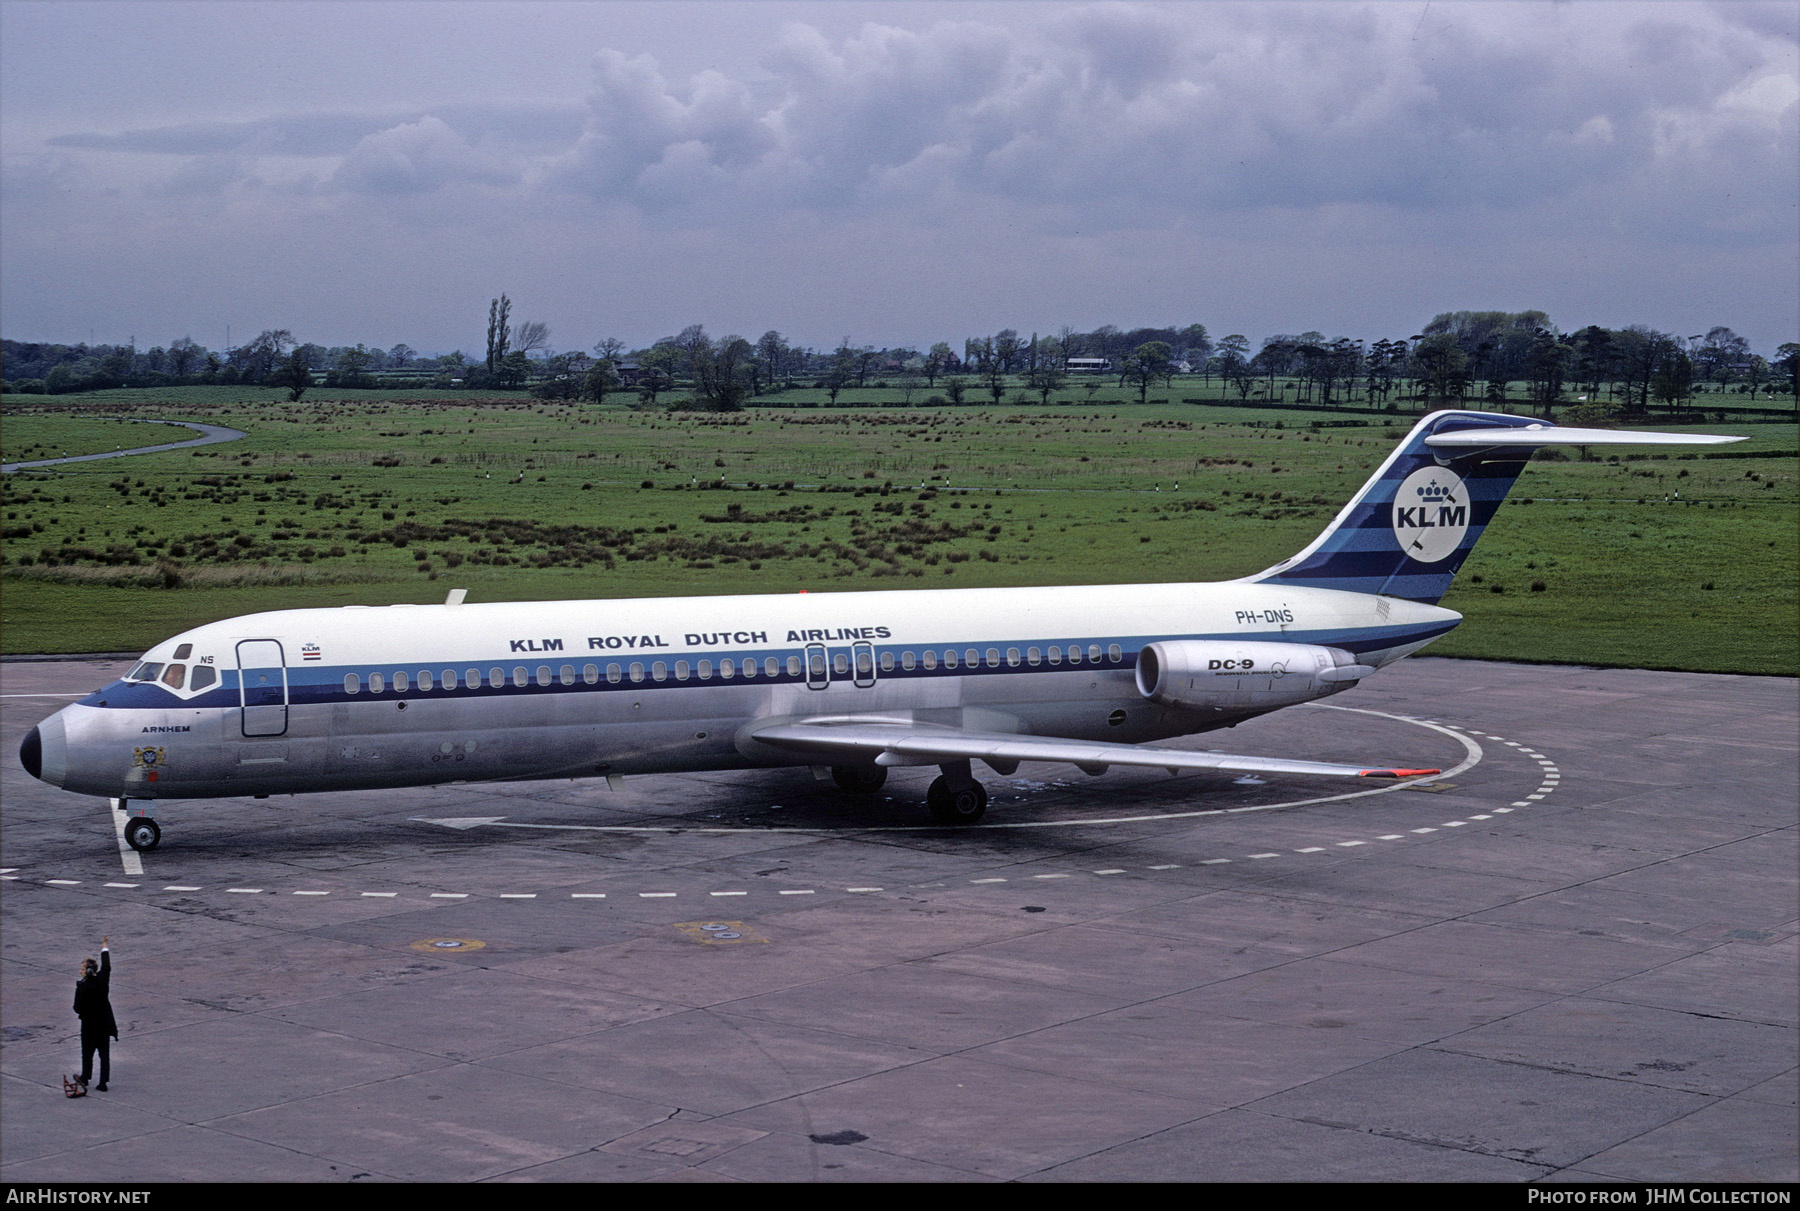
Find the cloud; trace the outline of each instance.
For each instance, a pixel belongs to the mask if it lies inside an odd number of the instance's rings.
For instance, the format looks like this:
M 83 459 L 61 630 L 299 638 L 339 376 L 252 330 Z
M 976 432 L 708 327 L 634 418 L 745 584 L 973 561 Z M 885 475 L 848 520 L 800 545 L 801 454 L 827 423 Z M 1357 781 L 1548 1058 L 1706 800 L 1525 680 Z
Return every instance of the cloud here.
M 417 194 L 459 184 L 505 185 L 518 177 L 474 150 L 460 135 L 435 116 L 427 116 L 416 122 L 400 124 L 363 137 L 338 166 L 328 185 L 366 194 Z

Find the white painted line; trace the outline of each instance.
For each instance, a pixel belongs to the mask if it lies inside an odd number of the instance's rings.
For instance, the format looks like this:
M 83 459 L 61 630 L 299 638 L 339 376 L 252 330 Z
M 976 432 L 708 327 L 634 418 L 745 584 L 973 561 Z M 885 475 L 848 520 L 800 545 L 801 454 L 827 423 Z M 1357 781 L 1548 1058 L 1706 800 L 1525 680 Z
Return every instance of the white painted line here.
M 1311 853 L 1324 852 L 1324 847 L 1306 847 L 1295 852 L 1302 853 Z
M 1437 831 L 1435 828 L 1427 827 L 1410 830 L 1415 834 L 1425 834 Z
M 125 842 L 124 829 L 129 816 L 123 809 L 114 809 L 112 805 L 114 801 L 107 800 L 107 810 L 112 819 L 116 842 L 120 856 L 122 871 L 127 876 L 142 877 L 144 873 L 140 854 Z
M 1447 828 L 1461 827 L 1465 825 L 1466 821 L 1453 821 L 1451 822 L 1445 822 L 1443 826 Z
M 1275 853 L 1261 853 L 1248 855 L 1251 859 L 1272 859 L 1281 856 Z
M 50 885 L 63 886 L 68 886 L 79 885 L 80 880 L 64 879 L 50 879 L 45 882 Z
M 571 893 L 571 898 L 580 899 L 602 899 L 606 898 L 605 893 Z
M 1008 881 L 1006 878 L 1001 877 L 979 878 L 970 882 L 975 885 L 1004 883 Z
M 108 888 L 136 888 L 141 885 L 134 883 L 110 882 L 103 885 Z
M 226 888 L 227 894 L 261 894 L 264 889 L 258 888 Z
M 1510 807 L 1504 807 L 1502 808 L 1496 808 L 1492 810 L 1496 814 L 1508 814 L 1514 809 Z
M 362 892 L 361 896 L 367 898 L 395 898 L 398 893 L 394 892 Z
M 716 891 L 708 893 L 710 896 L 719 897 L 738 897 L 747 896 L 747 891 Z
M 811 889 L 782 889 L 777 893 L 784 896 L 791 895 L 808 895 L 815 894 L 815 891 Z
M 1161 864 L 1159 865 L 1154 865 L 1148 868 L 1152 870 L 1161 870 L 1180 869 L 1179 864 Z
M 1547 792 L 1540 792 L 1527 795 L 1526 797 L 1527 801 L 1542 799 Z
M 1489 815 L 1483 814 L 1472 815 L 1471 820 L 1485 820 L 1491 818 Z
M 1067 873 L 1056 873 L 1054 874 L 1043 874 L 1031 876 L 1035 879 L 1039 880 L 1062 879 L 1070 877 Z
M 1377 838 L 1380 840 L 1387 841 L 1404 839 L 1404 834 L 1388 834 Z
M 330 895 L 329 891 L 323 890 L 297 890 L 290 894 L 298 896 L 318 897 Z
M 429 898 L 456 899 L 463 899 L 468 898 L 468 893 L 431 893 Z
M 1336 843 L 1338 847 L 1355 847 L 1364 845 L 1366 842 L 1358 840 L 1354 840 Z
M 670 892 L 652 892 L 648 893 L 638 893 L 641 898 L 675 898 L 678 893 Z
M 499 898 L 518 899 L 526 899 L 537 898 L 537 893 L 501 893 Z
M 1527 801 L 1522 800 L 1520 801 L 1514 801 L 1510 806 L 1514 808 L 1529 806 L 1532 805 Z
M 10 874 L 15 873 L 20 868 L 10 868 L 0 867 L 0 874 Z
M 1091 872 L 1099 876 L 1107 876 L 1127 873 L 1122 869 L 1104 869 Z
M 1200 864 L 1204 865 L 1223 864 L 1228 864 L 1233 860 L 1221 858 L 1219 859 L 1202 860 Z
M 198 886 L 177 885 L 169 885 L 162 888 L 163 891 L 172 892 L 181 892 L 198 891 L 202 889 Z
M 882 891 L 883 889 L 879 887 L 850 887 L 845 890 L 851 893 L 869 893 Z
M 0 880 L 9 881 L 14 881 L 18 880 L 19 876 L 11 874 L 0 875 Z

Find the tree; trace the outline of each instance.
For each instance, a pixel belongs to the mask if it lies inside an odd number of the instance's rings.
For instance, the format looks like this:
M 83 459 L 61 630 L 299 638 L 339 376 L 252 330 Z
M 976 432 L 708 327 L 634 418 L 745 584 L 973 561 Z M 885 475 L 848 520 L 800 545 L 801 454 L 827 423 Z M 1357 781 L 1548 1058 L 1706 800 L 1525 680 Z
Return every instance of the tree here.
M 387 354 L 391 368 L 398 369 L 403 369 L 410 360 L 417 356 L 416 351 L 404 343 L 399 343 L 392 347 Z
M 620 385 L 621 379 L 615 363 L 610 358 L 602 358 L 595 361 L 588 371 L 584 383 L 584 396 L 592 398 L 596 404 L 603 404 L 606 392 Z
M 1171 350 L 1165 342 L 1151 341 L 1138 346 L 1125 358 L 1121 367 L 1122 380 L 1137 384 L 1140 394 L 1140 403 L 1146 402 L 1149 386 L 1159 379 L 1171 375 L 1173 359 Z
M 491 301 L 487 333 L 486 366 L 487 373 L 491 376 L 496 374 L 501 360 L 507 355 L 511 335 L 509 326 L 511 305 L 507 295 L 503 294 L 498 298 Z
M 790 350 L 784 337 L 777 330 L 769 330 L 760 337 L 757 343 L 757 351 L 769 380 L 770 388 L 774 388 L 775 380 L 783 374 L 789 358 Z
M 342 350 L 337 358 L 334 366 L 327 376 L 327 385 L 337 387 L 366 387 L 371 382 L 368 370 L 374 356 L 360 343 L 356 348 Z
M 1061 388 L 1066 379 L 1066 373 L 1051 360 L 1045 360 L 1029 372 L 1026 377 L 1027 384 L 1033 390 L 1039 393 L 1041 402 L 1047 406 L 1049 394 Z
M 756 350 L 744 337 L 729 334 L 696 357 L 695 398 L 712 412 L 740 412 L 751 388 L 752 361 Z
M 529 321 L 521 324 L 515 335 L 516 348 L 520 353 L 528 355 L 535 351 L 549 352 L 550 329 L 547 323 L 542 321 Z
M 289 356 L 287 360 L 268 380 L 272 385 L 286 388 L 289 393 L 289 402 L 298 402 L 304 393 L 312 385 L 312 370 L 305 353 L 297 347 Z
M 923 361 L 923 371 L 926 377 L 928 387 L 935 387 L 935 379 L 949 367 L 954 357 L 953 351 L 947 342 L 939 342 L 931 346 Z
M 1547 419 L 1551 414 L 1552 406 L 1561 399 L 1565 372 L 1575 355 L 1575 347 L 1563 341 L 1552 329 L 1539 328 L 1525 364 L 1530 395 Z
M 1468 369 L 1468 356 L 1452 334 L 1440 331 L 1434 334 L 1422 334 L 1414 339 L 1412 357 L 1424 381 L 1428 399 L 1439 404 L 1459 402 L 1466 396 L 1471 379 Z
M 523 350 L 513 350 L 500 359 L 495 370 L 495 378 L 502 387 L 516 389 L 524 384 L 532 372 L 532 363 Z

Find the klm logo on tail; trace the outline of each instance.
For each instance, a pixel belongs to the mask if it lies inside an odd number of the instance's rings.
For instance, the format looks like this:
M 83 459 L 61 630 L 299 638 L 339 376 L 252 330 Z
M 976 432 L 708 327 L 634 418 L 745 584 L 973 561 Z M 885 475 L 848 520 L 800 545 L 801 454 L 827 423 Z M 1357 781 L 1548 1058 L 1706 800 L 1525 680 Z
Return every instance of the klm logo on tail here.
M 1470 522 L 1469 497 L 1462 479 L 1446 468 L 1426 467 L 1415 471 L 1404 480 L 1397 491 L 1393 509 L 1392 530 L 1395 540 L 1406 555 L 1417 562 L 1430 564 L 1440 562 L 1455 552 L 1462 543 Z

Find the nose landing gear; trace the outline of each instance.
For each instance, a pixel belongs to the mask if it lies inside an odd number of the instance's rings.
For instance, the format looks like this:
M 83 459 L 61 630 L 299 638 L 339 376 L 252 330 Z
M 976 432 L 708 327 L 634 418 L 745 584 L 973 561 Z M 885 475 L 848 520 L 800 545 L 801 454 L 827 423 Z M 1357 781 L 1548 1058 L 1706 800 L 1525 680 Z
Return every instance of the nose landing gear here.
M 148 815 L 149 808 L 142 803 L 134 804 L 130 799 L 116 799 L 112 801 L 115 810 L 129 813 L 123 832 L 125 842 L 135 851 L 147 852 L 156 848 L 160 840 L 160 829 L 155 820 Z

